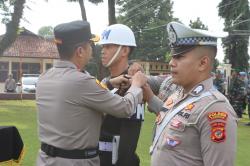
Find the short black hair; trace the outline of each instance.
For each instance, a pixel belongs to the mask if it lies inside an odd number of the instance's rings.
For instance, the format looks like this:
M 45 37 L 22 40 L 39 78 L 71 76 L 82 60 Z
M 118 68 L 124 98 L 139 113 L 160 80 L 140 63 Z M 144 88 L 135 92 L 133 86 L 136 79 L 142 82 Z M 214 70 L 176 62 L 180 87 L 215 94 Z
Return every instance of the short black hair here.
M 57 48 L 59 53 L 60 59 L 65 60 L 69 60 L 73 57 L 75 50 L 79 47 L 87 44 L 89 42 L 81 42 L 81 43 L 70 45 L 58 45 L 57 43 Z

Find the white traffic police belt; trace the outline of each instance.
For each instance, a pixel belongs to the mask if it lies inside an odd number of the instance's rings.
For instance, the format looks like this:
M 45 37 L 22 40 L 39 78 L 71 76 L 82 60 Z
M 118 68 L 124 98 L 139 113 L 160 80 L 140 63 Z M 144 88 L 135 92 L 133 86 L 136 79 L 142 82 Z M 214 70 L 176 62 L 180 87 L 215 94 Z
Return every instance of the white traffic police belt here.
M 108 152 L 112 152 L 112 164 L 116 164 L 116 163 L 118 159 L 118 152 L 120 136 L 113 136 L 113 138 L 112 142 L 99 141 L 99 151 Z M 136 108 L 136 109 L 135 113 L 130 117 L 125 119 L 132 120 L 136 120 L 143 121 L 144 119 L 144 104 L 138 104 Z
M 118 159 L 118 150 L 119 146 L 120 136 L 113 136 L 113 138 L 112 142 L 109 142 L 99 141 L 99 150 L 101 151 L 112 152 L 112 164 L 116 164 L 116 163 Z

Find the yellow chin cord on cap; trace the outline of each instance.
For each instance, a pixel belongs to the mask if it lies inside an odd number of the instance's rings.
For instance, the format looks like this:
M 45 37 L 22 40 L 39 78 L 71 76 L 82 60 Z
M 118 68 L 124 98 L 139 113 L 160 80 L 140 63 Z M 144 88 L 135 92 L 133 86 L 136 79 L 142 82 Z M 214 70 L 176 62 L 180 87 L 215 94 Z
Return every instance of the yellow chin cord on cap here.
M 115 58 L 116 60 L 122 47 L 121 45 L 120 45 L 117 50 L 116 52 L 112 58 L 109 62 L 109 63 L 103 66 L 108 67 L 114 62 Z

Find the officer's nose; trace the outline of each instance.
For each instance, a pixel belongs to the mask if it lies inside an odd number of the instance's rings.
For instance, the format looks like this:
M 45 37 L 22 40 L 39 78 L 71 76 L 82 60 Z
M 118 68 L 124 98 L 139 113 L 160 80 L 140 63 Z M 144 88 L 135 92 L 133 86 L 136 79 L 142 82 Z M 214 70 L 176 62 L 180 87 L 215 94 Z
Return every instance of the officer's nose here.
M 169 65 L 171 68 L 176 66 L 176 63 L 175 58 L 172 57 L 169 63 Z

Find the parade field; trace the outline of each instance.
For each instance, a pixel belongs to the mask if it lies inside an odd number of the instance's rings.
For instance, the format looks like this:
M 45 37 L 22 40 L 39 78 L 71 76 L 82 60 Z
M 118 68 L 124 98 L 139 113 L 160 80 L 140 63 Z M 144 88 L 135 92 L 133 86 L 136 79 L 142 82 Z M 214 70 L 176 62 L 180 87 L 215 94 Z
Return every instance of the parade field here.
M 0 100 L 0 126 L 13 126 L 13 125 L 17 127 L 21 135 L 25 145 L 25 154 L 24 159 L 22 163 L 23 166 L 34 166 L 37 154 L 40 144 L 38 139 L 37 130 L 37 112 L 35 102 L 34 100 L 15 100 L 17 101 L 12 100 L 6 101 L 8 100 Z M 250 159 L 250 126 L 243 125 L 248 122 L 247 115 L 244 115 L 244 118 L 239 121 L 238 126 L 238 142 L 236 166 L 245 166 L 249 165 Z M 147 111 L 145 114 L 145 120 L 142 131 L 140 137 L 139 144 L 137 150 L 137 152 L 140 157 L 141 162 L 141 166 L 150 166 L 150 157 L 148 152 L 152 137 L 151 135 L 155 116 Z

